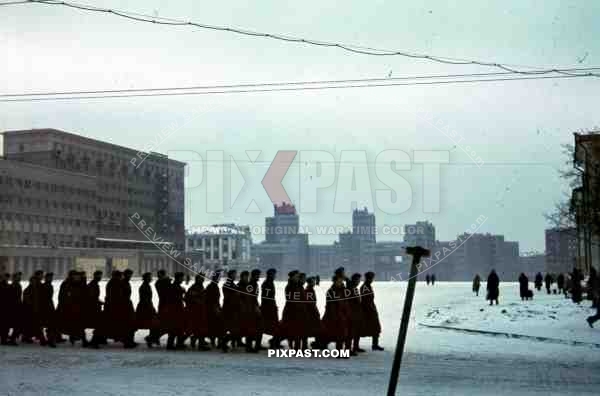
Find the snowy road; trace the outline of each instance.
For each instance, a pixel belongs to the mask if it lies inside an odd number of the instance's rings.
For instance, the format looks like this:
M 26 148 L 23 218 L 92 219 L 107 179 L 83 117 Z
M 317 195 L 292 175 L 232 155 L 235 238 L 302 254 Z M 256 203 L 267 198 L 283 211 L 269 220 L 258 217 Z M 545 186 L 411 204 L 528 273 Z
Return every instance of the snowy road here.
M 404 395 L 597 395 L 600 389 L 600 349 L 590 345 L 600 344 L 600 329 L 589 329 L 582 320 L 591 312 L 587 303 L 577 306 L 559 296 L 536 296 L 533 302 L 521 303 L 517 297 L 514 284 L 503 284 L 500 307 L 488 307 L 483 299 L 471 296 L 469 284 L 441 284 L 429 288 L 419 283 L 398 393 Z M 382 283 L 376 285 L 375 291 L 383 328 L 382 343 L 386 350 L 383 354 L 370 352 L 350 360 L 291 358 L 267 358 L 266 353 L 251 355 L 240 352 L 233 353 L 149 350 L 142 346 L 136 350 L 124 350 L 115 345 L 96 351 L 63 345 L 54 350 L 33 345 L 14 347 L 0 347 L 0 394 L 21 395 L 64 395 L 71 394 L 106 395 L 281 395 L 358 395 L 385 394 L 403 299 L 404 283 Z M 451 327 L 515 333 L 531 336 L 527 339 L 509 338 L 422 327 L 418 323 Z M 578 341 L 578 345 L 538 341 L 532 338 L 541 336 L 566 341 Z M 138 341 L 144 336 L 144 332 L 137 332 Z M 369 347 L 368 340 L 364 338 L 363 345 Z
M 11 395 L 57 395 L 77 394 L 100 395 L 129 395 L 134 394 L 157 395 L 274 395 L 285 394 L 324 395 L 350 395 L 385 394 L 391 363 L 391 353 L 375 354 L 350 360 L 300 359 L 277 359 L 240 353 L 224 355 L 216 352 L 201 353 L 188 351 L 182 352 L 105 350 L 97 352 L 68 347 L 51 350 L 28 346 L 1 351 L 0 392 Z M 398 395 L 470 395 L 597 395 L 600 388 L 600 366 L 596 364 L 572 363 L 516 358 L 481 356 L 453 356 L 409 353 L 406 357 L 401 376 Z

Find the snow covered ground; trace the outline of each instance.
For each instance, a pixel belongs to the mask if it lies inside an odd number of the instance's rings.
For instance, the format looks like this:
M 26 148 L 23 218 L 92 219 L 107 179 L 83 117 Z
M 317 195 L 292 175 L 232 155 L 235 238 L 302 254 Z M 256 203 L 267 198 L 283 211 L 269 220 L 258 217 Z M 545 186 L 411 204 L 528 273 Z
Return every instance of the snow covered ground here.
M 518 284 L 501 284 L 500 306 L 489 307 L 482 296 L 474 297 L 468 283 L 440 283 L 432 287 L 418 283 L 398 392 L 404 395 L 573 395 L 598 394 L 600 387 L 600 329 L 589 329 L 584 318 L 592 313 L 587 301 L 578 306 L 560 296 L 537 293 L 532 302 L 521 302 L 518 296 Z M 98 351 L 63 344 L 54 350 L 33 345 L 0 348 L 0 395 L 63 395 L 67 394 L 128 395 L 134 394 L 157 395 L 355 395 L 385 394 L 406 288 L 404 281 L 375 283 L 375 294 L 383 329 L 381 344 L 387 349 L 383 352 L 368 352 L 350 360 L 291 358 L 268 358 L 265 353 L 258 354 L 182 351 L 168 352 L 161 348 L 149 350 L 142 344 L 137 350 L 124 350 L 114 344 Z M 319 287 L 319 305 L 322 311 L 328 282 Z M 280 311 L 283 306 L 283 282 L 279 286 Z M 140 342 L 146 333 L 139 331 L 136 336 Z M 370 340 L 363 338 L 363 347 L 370 347 Z M 135 301 L 138 282 L 133 285 Z

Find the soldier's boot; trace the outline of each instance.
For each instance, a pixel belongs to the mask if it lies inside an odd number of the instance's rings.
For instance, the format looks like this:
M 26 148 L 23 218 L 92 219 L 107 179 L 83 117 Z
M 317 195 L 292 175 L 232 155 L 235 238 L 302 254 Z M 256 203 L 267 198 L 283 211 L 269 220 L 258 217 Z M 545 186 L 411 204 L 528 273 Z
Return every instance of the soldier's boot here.
M 383 351 L 384 349 L 384 348 L 379 346 L 379 338 L 378 336 L 374 336 L 372 340 L 372 350 L 375 351 Z
M 171 334 L 168 335 L 166 350 L 175 350 L 175 336 Z

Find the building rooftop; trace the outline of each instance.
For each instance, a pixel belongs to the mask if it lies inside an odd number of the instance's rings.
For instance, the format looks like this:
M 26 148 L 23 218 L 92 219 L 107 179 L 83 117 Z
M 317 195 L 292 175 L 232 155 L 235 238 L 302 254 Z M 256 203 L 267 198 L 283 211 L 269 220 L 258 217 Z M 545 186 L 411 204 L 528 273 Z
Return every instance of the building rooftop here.
M 290 214 L 295 215 L 296 211 L 295 206 L 291 203 L 283 202 L 280 204 L 274 204 L 274 213 L 277 214 Z
M 136 149 L 115 144 L 100 140 L 94 139 L 73 133 L 68 132 L 52 128 L 42 128 L 38 129 L 18 130 L 9 130 L 0 132 L 1 135 L 17 135 L 36 134 L 61 135 L 70 137 L 83 143 L 85 142 L 98 145 L 101 145 L 112 150 L 123 150 L 132 152 L 131 153 L 133 157 L 142 151 Z M 161 157 L 168 158 L 166 155 L 151 151 L 147 153 L 149 157 Z M 172 159 L 168 159 L 173 165 L 184 166 L 186 165 L 186 163 Z
M 199 235 L 207 235 L 242 234 L 247 234 L 251 231 L 248 226 L 242 226 L 234 224 L 213 224 L 215 225 L 197 227 L 193 227 L 187 232 L 188 236 Z

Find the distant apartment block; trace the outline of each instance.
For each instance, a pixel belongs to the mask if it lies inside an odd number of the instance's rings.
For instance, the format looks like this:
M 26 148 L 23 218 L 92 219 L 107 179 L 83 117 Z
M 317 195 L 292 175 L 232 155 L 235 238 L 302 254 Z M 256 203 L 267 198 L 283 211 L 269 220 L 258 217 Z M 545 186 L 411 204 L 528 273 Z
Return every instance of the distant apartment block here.
M 430 249 L 434 247 L 436 241 L 435 226 L 431 223 L 427 221 L 418 221 L 414 224 L 408 224 L 404 226 L 404 242 L 406 246 L 420 246 L 425 248 Z
M 258 267 L 263 270 L 274 268 L 285 278 L 288 272 L 293 270 L 308 271 L 309 255 L 309 247 L 308 234 L 299 232 L 299 217 L 294 206 L 290 203 L 284 203 L 279 205 L 274 205 L 274 215 L 270 217 L 265 218 L 265 241 L 259 244 L 253 245 L 252 252 Z
M 520 270 L 531 278 L 533 276 L 538 273 L 546 273 L 546 255 L 543 253 L 534 253 L 536 254 L 522 255 L 519 257 L 520 265 Z
M 478 273 L 482 278 L 487 276 L 491 270 L 495 269 L 502 281 L 513 281 L 517 279 L 520 272 L 519 251 L 518 242 L 506 241 L 503 235 L 462 233 L 454 241 L 437 241 L 433 250 L 431 261 L 431 270 L 439 280 L 456 281 L 469 281 Z
M 354 240 L 359 240 L 374 243 L 376 242 L 376 237 L 377 231 L 375 214 L 368 212 L 368 208 L 364 208 L 361 210 L 356 208 L 353 212 L 352 219 L 352 233 Z
M 431 223 L 427 221 L 418 221 L 414 224 L 408 224 L 404 226 L 404 235 L 403 239 L 404 245 L 408 247 L 413 246 L 420 246 L 431 250 L 435 247 L 436 239 L 435 226 Z M 402 261 L 405 268 L 405 272 L 409 271 L 409 266 L 412 260 L 412 256 L 404 254 L 402 258 Z M 422 270 L 418 277 L 419 280 L 424 280 L 427 275 L 435 274 L 435 269 L 431 268 L 426 270 Z
M 327 280 L 339 266 L 345 267 L 347 274 L 358 273 L 363 274 L 368 271 L 375 271 L 379 280 L 389 280 L 391 274 L 401 271 L 401 259 L 403 242 L 398 241 L 384 242 L 375 242 L 377 233 L 375 215 L 366 209 L 355 209 L 352 218 L 352 231 L 340 233 L 338 241 L 331 244 L 309 244 L 308 234 L 300 233 L 299 218 L 292 204 L 274 205 L 274 215 L 265 219 L 266 231 L 266 241 L 252 245 L 252 255 L 256 265 L 263 270 L 272 267 L 278 270 L 282 274 L 279 278 L 284 280 L 290 270 L 297 270 L 313 275 L 318 275 Z
M 577 233 L 576 228 L 567 228 L 563 229 L 555 228 L 545 230 L 546 268 L 546 272 L 557 273 L 564 273 L 572 271 L 577 262 Z

